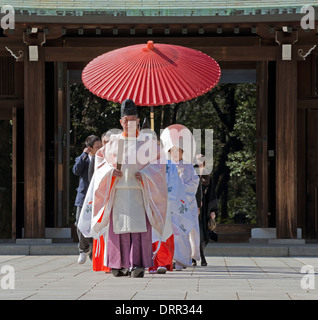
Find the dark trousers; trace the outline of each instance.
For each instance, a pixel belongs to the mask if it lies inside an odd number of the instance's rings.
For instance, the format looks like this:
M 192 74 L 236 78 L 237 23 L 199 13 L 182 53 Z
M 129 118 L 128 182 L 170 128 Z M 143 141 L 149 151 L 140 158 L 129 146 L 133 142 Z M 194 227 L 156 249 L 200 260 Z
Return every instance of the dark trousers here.
M 206 262 L 205 256 L 204 254 L 204 250 L 207 244 L 205 240 L 204 241 L 204 236 L 203 231 L 201 225 L 200 226 L 200 252 L 201 262 Z
M 92 238 L 87 238 L 82 234 L 78 228 L 77 229 L 77 233 L 79 241 L 78 246 L 80 252 L 89 252 L 90 245 L 92 242 Z M 82 207 L 77 207 L 76 212 L 76 223 L 75 225 L 77 226 L 79 220 Z

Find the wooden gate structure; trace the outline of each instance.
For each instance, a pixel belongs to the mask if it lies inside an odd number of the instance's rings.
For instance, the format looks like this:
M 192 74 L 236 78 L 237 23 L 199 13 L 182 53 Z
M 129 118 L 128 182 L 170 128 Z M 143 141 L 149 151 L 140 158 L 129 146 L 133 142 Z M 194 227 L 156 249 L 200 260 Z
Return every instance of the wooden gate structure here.
M 12 163 L 12 238 L 18 237 L 22 218 L 25 238 L 43 238 L 48 219 L 56 227 L 65 225 L 68 192 L 67 187 L 67 129 L 67 70 L 81 70 L 94 57 L 114 49 L 151 40 L 158 43 L 167 43 L 191 47 L 209 55 L 218 61 L 222 69 L 255 69 L 257 76 L 257 134 L 256 138 L 257 154 L 257 208 L 258 226 L 263 227 L 276 226 L 278 238 L 292 239 L 297 237 L 297 228 L 302 228 L 304 238 L 318 238 L 318 147 L 317 143 L 318 129 L 318 28 L 317 23 L 318 7 L 308 7 L 304 10 L 305 1 L 263 1 L 230 1 L 226 1 L 226 6 L 218 1 L 190 1 L 182 0 L 160 1 L 141 0 L 129 1 L 108 0 L 82 1 L 61 0 L 49 1 L 23 1 L 14 0 L 6 2 L 14 8 L 14 29 L 8 29 L 3 23 L 0 36 L 0 119 L 11 119 L 13 124 Z M 8 18 L 4 12 L 0 17 L 3 22 Z M 48 193 L 52 193 L 52 197 L 48 201 Z

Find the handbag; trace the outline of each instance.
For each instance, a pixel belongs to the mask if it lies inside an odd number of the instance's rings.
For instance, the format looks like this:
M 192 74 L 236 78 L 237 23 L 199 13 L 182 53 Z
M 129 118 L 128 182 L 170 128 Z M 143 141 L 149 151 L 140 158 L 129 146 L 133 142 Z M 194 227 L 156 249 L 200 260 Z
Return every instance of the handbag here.
M 209 219 L 208 225 L 208 229 L 209 239 L 210 239 L 216 242 L 218 241 L 218 234 L 214 231 L 216 228 L 217 224 L 215 220 L 216 219 Z
M 209 230 L 209 239 L 210 239 L 216 242 L 218 241 L 218 234 L 216 234 L 213 230 Z

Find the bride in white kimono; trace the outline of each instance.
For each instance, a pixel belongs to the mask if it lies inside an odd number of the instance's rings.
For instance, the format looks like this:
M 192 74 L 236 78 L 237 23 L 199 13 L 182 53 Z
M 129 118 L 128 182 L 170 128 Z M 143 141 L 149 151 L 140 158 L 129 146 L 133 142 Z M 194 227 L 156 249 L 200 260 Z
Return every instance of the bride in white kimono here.
M 180 177 L 185 190 L 192 218 L 193 227 L 191 230 L 189 235 L 183 234 L 175 235 L 175 250 L 174 257 L 176 270 L 182 270 L 183 267 L 191 265 L 192 259 L 200 260 L 200 236 L 198 216 L 198 208 L 196 200 L 196 194 L 199 183 L 199 178 L 195 171 L 192 162 L 195 152 L 196 147 L 194 139 L 188 128 L 178 124 L 176 125 L 171 125 L 163 131 L 160 137 L 165 152 L 168 159 L 171 159 L 171 162 L 176 165 Z

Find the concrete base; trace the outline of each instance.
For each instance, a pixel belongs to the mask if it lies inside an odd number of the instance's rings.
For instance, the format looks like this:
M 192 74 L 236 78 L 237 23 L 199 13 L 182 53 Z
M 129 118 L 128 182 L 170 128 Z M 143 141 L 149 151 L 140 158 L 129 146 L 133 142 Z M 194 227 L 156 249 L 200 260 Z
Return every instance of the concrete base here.
M 214 257 L 219 256 L 240 256 L 244 257 L 249 256 L 275 257 L 284 256 L 318 256 L 318 244 L 307 244 L 303 245 L 285 244 L 270 244 L 234 243 L 220 243 L 210 242 L 205 249 L 205 255 Z M 0 256 L 3 255 L 79 255 L 78 243 L 63 243 L 57 244 L 57 243 L 38 245 L 39 244 L 31 245 L 23 245 L 11 243 L 0 243 Z
M 251 231 L 251 239 L 267 239 L 276 238 L 276 228 L 252 228 Z
M 276 233 L 276 228 L 252 228 L 251 231 L 251 237 L 254 238 L 266 238 L 268 239 L 273 238 L 277 238 Z M 302 237 L 302 230 L 301 228 L 297 228 L 297 239 L 301 239 Z
M 22 238 L 20 239 L 16 239 L 16 244 L 21 245 L 47 245 L 52 244 L 52 239 L 40 239 L 26 238 Z
M 40 243 L 32 244 L 20 244 L 4 243 L 0 243 L 0 256 L 3 255 L 79 255 L 78 243 L 62 243 L 58 244 L 54 243 L 38 244 Z M 21 240 L 23 239 L 18 239 Z M 50 239 L 45 239 L 48 240 Z
M 26 245 L 20 245 L 9 243 L 10 244 L 1 243 L 0 246 L 0 255 L 29 255 L 30 253 L 30 246 Z
M 303 245 L 305 244 L 305 240 L 303 239 L 268 239 L 268 244 L 276 244 L 293 245 Z
M 213 243 L 209 243 L 205 249 L 205 255 L 208 256 L 259 256 L 266 257 L 307 256 L 318 256 L 318 244 L 306 244 L 298 243 L 297 245 L 288 243 L 283 244 L 255 243 Z
M 65 243 L 67 244 L 62 244 L 42 245 L 33 245 L 29 247 L 30 253 L 28 254 L 33 255 L 78 255 L 79 253 L 78 244 L 74 243 Z
M 71 238 L 71 228 L 45 228 L 45 238 L 60 239 L 64 239 Z
M 285 245 L 294 244 L 305 244 L 305 240 L 303 239 L 302 238 L 302 230 L 301 228 L 297 228 L 297 239 L 277 239 L 276 232 L 276 228 L 252 228 L 251 231 L 251 237 L 249 240 L 250 243 L 258 243 L 279 244 L 287 244 Z
M 71 232 L 71 228 L 45 228 L 45 238 L 48 239 L 71 239 L 72 237 Z M 22 228 L 22 238 L 24 238 L 24 228 Z

